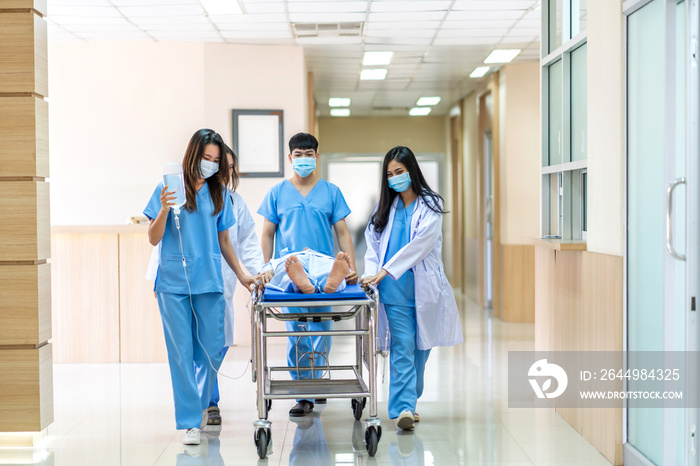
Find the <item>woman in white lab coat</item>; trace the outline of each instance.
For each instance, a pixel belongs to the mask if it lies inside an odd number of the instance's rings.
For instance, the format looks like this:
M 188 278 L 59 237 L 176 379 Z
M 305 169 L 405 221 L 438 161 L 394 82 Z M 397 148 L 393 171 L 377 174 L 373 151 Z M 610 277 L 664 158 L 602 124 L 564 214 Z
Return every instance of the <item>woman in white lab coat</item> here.
M 238 258 L 251 275 L 257 275 L 264 265 L 264 260 L 260 242 L 255 232 L 255 222 L 249 210 L 242 197 L 235 190 L 238 186 L 228 186 L 236 222 L 234 226 L 228 230 L 231 243 Z M 222 270 L 224 290 L 225 310 L 225 323 L 224 327 L 225 339 L 225 345 L 221 351 L 221 358 L 225 356 L 229 346 L 233 345 L 234 321 L 233 298 L 236 287 L 237 279 L 236 275 L 226 262 L 222 260 Z M 212 397 L 207 410 L 207 425 L 221 425 L 221 416 L 218 404 L 220 398 L 217 378 Z M 152 252 L 146 279 L 155 280 L 158 267 L 158 251 L 160 244 Z M 237 169 L 237 158 L 229 147 L 225 145 L 229 168 L 234 173 Z M 197 380 L 206 376 L 206 371 L 213 370 L 209 365 L 202 367 L 195 366 Z
M 390 340 L 391 364 L 389 398 L 389 415 L 400 429 L 410 430 L 419 419 L 415 413 L 417 399 L 422 395 L 424 370 L 431 348 L 438 346 L 449 346 L 463 342 L 460 320 L 453 292 L 445 275 L 441 256 L 442 240 L 443 198 L 429 188 L 422 174 L 415 156 L 409 148 L 398 146 L 388 151 L 383 162 L 380 200 L 365 232 L 367 247 L 362 283 L 376 285 L 379 289 L 379 335 L 383 346 Z

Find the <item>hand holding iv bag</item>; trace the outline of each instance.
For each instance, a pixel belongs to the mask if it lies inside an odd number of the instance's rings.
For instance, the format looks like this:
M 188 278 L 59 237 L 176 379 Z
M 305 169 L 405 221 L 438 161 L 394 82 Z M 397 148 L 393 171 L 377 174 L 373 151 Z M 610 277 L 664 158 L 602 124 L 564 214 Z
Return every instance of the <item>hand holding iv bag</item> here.
M 184 184 L 184 178 L 181 164 L 177 163 L 168 163 L 163 165 L 162 172 L 164 186 L 168 186 L 168 192 L 174 192 L 175 198 L 171 207 L 176 215 L 180 213 L 180 208 L 185 204 L 186 200 Z

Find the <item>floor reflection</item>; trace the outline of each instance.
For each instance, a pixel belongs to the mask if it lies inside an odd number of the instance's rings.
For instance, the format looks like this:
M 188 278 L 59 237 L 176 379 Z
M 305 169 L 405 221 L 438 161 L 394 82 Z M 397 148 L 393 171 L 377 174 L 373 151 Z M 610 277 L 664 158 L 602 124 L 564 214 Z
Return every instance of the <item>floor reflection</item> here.
M 220 442 L 219 435 L 222 428 L 214 429 L 208 426 L 207 430 L 202 431 L 201 440 L 200 445 L 184 445 L 184 452 L 177 454 L 176 463 L 177 466 L 222 466 L 225 464 L 220 451 Z

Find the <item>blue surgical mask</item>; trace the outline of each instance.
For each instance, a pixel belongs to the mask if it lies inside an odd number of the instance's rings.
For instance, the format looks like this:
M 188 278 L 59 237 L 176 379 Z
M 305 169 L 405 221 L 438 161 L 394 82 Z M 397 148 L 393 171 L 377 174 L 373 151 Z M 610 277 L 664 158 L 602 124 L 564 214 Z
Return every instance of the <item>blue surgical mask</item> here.
M 388 178 L 389 187 L 396 191 L 400 193 L 406 191 L 409 187 L 411 183 L 410 174 L 407 172 L 405 173 Z
M 202 174 L 205 179 L 209 178 L 218 172 L 219 168 L 219 164 L 202 159 L 200 165 L 200 169 Z
M 300 176 L 304 178 L 312 173 L 316 167 L 316 157 L 298 157 L 292 159 L 292 163 L 294 171 Z

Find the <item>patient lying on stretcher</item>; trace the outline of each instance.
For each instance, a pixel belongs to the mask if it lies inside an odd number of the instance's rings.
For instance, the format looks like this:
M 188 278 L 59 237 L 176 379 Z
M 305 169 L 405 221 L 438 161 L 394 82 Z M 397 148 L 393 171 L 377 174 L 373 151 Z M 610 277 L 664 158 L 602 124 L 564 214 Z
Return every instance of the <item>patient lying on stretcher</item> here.
M 340 251 L 335 258 L 314 251 L 306 248 L 304 251 L 288 254 L 277 259 L 273 259 L 263 267 L 263 286 L 282 292 L 293 292 L 306 294 L 342 292 L 346 286 L 345 278 L 350 271 L 350 260 L 348 254 Z

